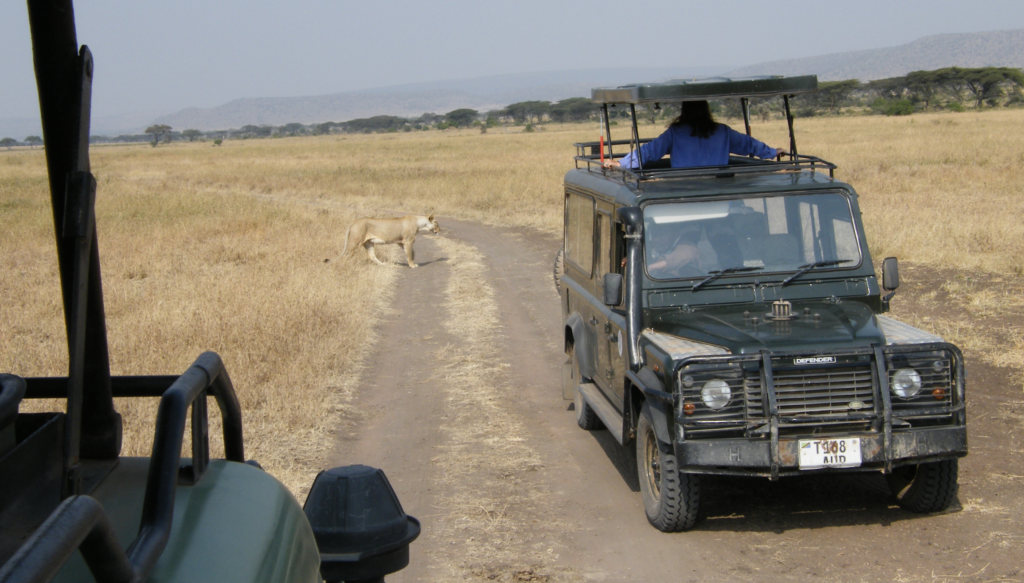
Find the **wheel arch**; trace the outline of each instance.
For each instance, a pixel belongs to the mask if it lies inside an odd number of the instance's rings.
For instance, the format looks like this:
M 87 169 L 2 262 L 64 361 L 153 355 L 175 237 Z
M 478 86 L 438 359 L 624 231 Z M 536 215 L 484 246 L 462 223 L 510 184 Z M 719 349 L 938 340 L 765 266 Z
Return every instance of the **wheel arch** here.
M 564 332 L 564 349 L 567 355 L 572 350 L 576 350 L 576 357 L 579 363 L 581 374 L 587 378 L 593 378 L 593 369 L 591 360 L 591 356 L 588 338 L 586 333 L 585 324 L 578 312 L 573 312 L 566 320 Z
M 666 445 L 672 445 L 672 437 L 669 421 L 671 417 L 672 407 L 665 400 L 666 393 L 663 384 L 653 371 L 645 366 L 637 373 L 627 375 L 628 388 L 627 393 L 629 401 L 626 409 L 630 414 L 630 424 L 631 432 L 635 433 L 643 405 L 646 403 L 651 414 L 651 418 L 657 438 Z

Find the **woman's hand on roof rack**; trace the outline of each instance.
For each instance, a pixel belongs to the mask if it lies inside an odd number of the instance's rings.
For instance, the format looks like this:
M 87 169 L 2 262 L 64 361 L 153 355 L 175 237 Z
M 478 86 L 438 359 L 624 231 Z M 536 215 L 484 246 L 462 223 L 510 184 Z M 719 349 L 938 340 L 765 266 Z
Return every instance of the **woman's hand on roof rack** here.
M 606 158 L 601 163 L 602 167 L 606 169 L 616 168 L 620 168 L 620 163 L 617 159 Z
M 782 156 L 788 155 L 789 153 L 787 149 L 783 147 L 778 147 L 774 149 L 777 151 L 776 160 L 780 160 Z

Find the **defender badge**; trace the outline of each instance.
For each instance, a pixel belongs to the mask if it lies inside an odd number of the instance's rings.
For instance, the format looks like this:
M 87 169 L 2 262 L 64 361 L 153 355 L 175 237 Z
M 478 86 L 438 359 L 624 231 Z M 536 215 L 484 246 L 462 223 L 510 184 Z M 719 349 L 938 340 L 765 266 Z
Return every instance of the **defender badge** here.
M 820 357 L 793 358 L 793 365 L 810 364 L 819 364 L 836 363 L 836 357 L 832 356 L 824 356 Z

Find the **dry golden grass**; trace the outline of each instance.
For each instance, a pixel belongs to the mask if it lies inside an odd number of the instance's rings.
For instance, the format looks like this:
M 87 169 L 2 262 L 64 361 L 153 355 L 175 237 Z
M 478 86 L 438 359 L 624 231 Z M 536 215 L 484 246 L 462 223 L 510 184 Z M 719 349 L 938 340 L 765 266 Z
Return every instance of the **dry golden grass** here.
M 852 184 L 858 191 L 874 256 L 894 255 L 908 261 L 959 268 L 1024 273 L 1024 174 L 1024 134 L 1014 130 L 1024 124 L 1024 110 L 953 114 L 918 114 L 908 117 L 839 117 L 798 119 L 796 125 L 799 150 L 838 163 L 837 177 Z M 247 180 L 251 192 L 373 209 L 388 209 L 453 216 L 500 225 L 525 226 L 555 235 L 561 232 L 562 177 L 572 166 L 573 142 L 596 139 L 599 129 L 595 124 L 550 125 L 535 133 L 497 128 L 484 135 L 475 130 L 324 137 L 226 143 L 220 156 L 241 148 L 250 161 Z M 778 120 L 754 125 L 755 136 L 771 144 L 788 144 L 785 123 Z M 629 130 L 624 122 L 613 128 L 613 137 L 626 138 Z M 663 126 L 641 126 L 643 136 L 656 136 Z
M 345 228 L 355 216 L 429 213 L 533 229 L 558 237 L 562 228 L 562 177 L 573 166 L 571 142 L 596 139 L 597 124 L 548 126 L 535 134 L 499 128 L 482 135 L 476 130 L 224 142 L 221 148 L 206 143 L 96 147 L 91 153 L 98 182 L 98 223 L 114 374 L 181 373 L 203 349 L 221 353 L 244 406 L 248 452 L 300 493 L 332 444 L 329 437 L 358 378 L 361 359 L 371 347 L 374 315 L 387 304 L 393 269 L 376 269 L 363 260 L 323 264 L 342 250 Z M 1016 281 L 1024 270 L 1023 181 L 1024 137 L 1015 129 L 1024 123 L 1024 110 L 917 115 L 907 118 L 851 117 L 796 120 L 799 150 L 839 163 L 838 177 L 857 187 L 873 255 L 942 267 L 1004 273 Z M 23 375 L 58 375 L 66 372 L 66 355 L 43 151 L 0 151 L 0 370 Z M 154 400 L 132 405 L 120 403 L 127 425 L 126 453 L 147 453 Z M 979 290 L 964 294 L 982 310 L 1008 309 L 1005 295 Z M 755 135 L 772 144 L 786 143 L 783 121 L 755 124 Z M 971 330 L 961 341 L 984 348 L 990 339 Z M 644 126 L 641 135 L 657 135 L 660 126 Z M 615 126 L 613 137 L 626 137 L 627 127 Z
M 353 214 L 252 198 L 244 171 L 245 157 L 224 158 L 195 148 L 159 150 L 97 148 L 92 157 L 99 182 L 98 223 L 113 374 L 179 374 L 204 350 L 215 350 L 223 357 L 243 405 L 247 452 L 297 492 L 308 485 L 332 444 L 329 436 L 358 379 L 360 363 L 372 341 L 372 326 L 376 312 L 387 306 L 394 270 L 373 268 L 363 263 L 324 263 L 323 258 L 336 255 Z M 0 225 L 0 270 L 15 277 L 0 278 L 0 294 L 5 298 L 0 311 L 0 369 L 25 376 L 66 374 L 66 350 L 42 155 L 36 151 L 0 160 Z M 125 419 L 125 454 L 149 455 L 156 400 L 131 399 L 117 403 Z

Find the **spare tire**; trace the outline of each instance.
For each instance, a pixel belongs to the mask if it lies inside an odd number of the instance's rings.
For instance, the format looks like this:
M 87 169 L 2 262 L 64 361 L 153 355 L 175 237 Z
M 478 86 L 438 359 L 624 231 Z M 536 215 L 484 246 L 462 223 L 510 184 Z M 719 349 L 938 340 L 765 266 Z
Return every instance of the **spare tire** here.
M 564 273 L 564 245 L 557 253 L 554 260 L 553 271 L 553 277 L 557 292 L 560 291 L 560 281 Z

